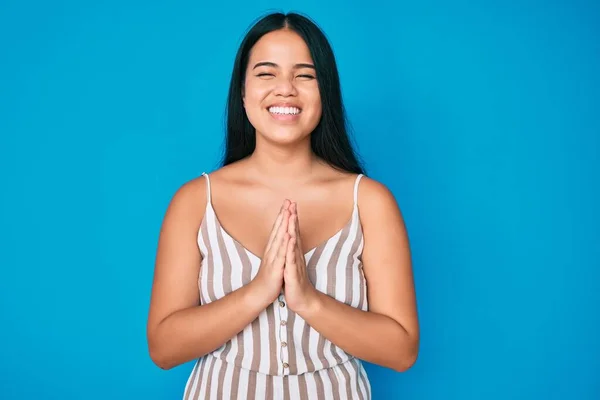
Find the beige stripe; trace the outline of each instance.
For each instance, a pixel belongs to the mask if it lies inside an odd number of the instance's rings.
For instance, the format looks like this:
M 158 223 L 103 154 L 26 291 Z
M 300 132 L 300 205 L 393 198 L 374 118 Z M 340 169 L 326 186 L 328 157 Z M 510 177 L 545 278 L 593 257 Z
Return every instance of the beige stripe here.
M 308 395 L 308 388 L 306 380 L 306 374 L 300 374 L 302 375 L 298 375 L 298 379 L 299 395 L 300 400 L 313 400 L 315 399 L 310 399 Z
M 315 379 L 317 395 L 316 398 L 319 399 L 325 399 L 325 393 L 323 381 L 319 371 L 316 371 L 313 375 Z
M 197 385 L 196 392 L 194 398 L 194 399 L 198 400 L 200 395 L 201 389 L 202 379 L 204 374 L 205 364 L 206 366 L 208 356 L 206 356 L 201 359 L 201 365 L 197 378 Z
M 324 370 L 328 373 L 329 381 L 331 382 L 333 398 L 336 399 L 340 399 L 340 383 L 338 379 L 336 374 L 333 372 L 333 368 L 328 368 L 328 369 Z
M 356 389 L 358 393 L 359 397 L 360 400 L 365 400 L 362 391 L 360 387 L 359 378 L 359 367 L 357 363 L 356 364 L 356 359 L 352 359 L 350 363 L 347 365 L 351 366 L 351 370 L 352 376 L 353 376 L 356 383 Z
M 250 261 L 248 257 L 248 254 L 246 250 L 240 243 L 233 239 L 234 244 L 239 256 L 242 263 L 242 285 L 246 285 L 251 282 L 252 274 L 252 266 Z
M 274 305 L 270 304 L 266 309 L 268 325 L 269 345 L 270 352 L 269 357 L 270 357 L 269 368 L 269 374 L 273 375 L 277 375 L 278 371 L 277 350 L 276 332 L 277 327 L 275 326 L 276 322 L 275 323 Z
M 320 246 L 315 249 L 307 264 L 307 271 L 310 276 L 310 272 L 315 270 L 317 264 L 321 256 L 325 246 Z M 312 281 L 313 285 L 316 282 Z
M 231 383 L 231 400 L 237 400 L 238 396 L 240 380 L 240 367 L 233 365 L 233 371 Z
M 289 376 L 284 376 L 283 379 L 283 400 L 291 400 L 290 393 Z
M 266 375 L 266 383 L 265 398 L 266 400 L 270 400 L 274 399 L 273 376 L 270 375 Z
M 309 346 L 310 330 L 311 328 L 308 323 L 305 322 L 303 331 L 301 345 L 302 353 L 304 354 L 308 372 L 312 372 L 315 370 L 315 366 L 309 352 L 310 348 Z
M 200 360 L 198 360 L 195 364 L 189 380 L 188 385 L 185 391 L 184 398 L 184 400 L 188 400 L 190 399 L 190 395 L 191 389 L 196 381 L 199 368 Z
M 221 400 L 223 399 L 223 395 L 225 383 L 224 381 L 225 373 L 227 369 L 226 367 L 227 365 L 226 363 L 222 361 L 221 364 L 219 371 L 218 377 L 217 388 L 217 400 Z
M 296 350 L 294 338 L 294 324 L 296 320 L 295 317 L 296 314 L 290 310 L 288 313 L 288 317 L 286 329 L 287 329 L 287 350 L 289 355 L 288 359 L 289 369 L 289 373 L 292 375 L 296 375 L 298 372 L 298 367 L 297 363 Z
M 366 288 L 365 281 L 362 269 L 362 257 L 358 257 L 361 261 L 360 267 L 359 270 L 359 275 L 358 290 L 360 295 L 359 300 L 358 308 L 363 310 L 366 309 L 366 303 L 365 305 L 366 300 L 365 296 Z M 362 230 L 359 230 L 359 235 L 358 233 L 357 241 L 360 243 L 363 239 L 363 235 Z
M 348 399 L 352 399 L 351 383 L 351 379 L 350 374 L 345 366 L 350 363 L 343 363 L 338 366 L 344 376 L 346 383 L 345 390 L 346 388 L 346 394 Z
M 202 276 L 205 271 L 202 268 L 199 273 L 198 279 L 200 294 L 200 305 L 207 304 L 207 300 L 205 296 L 205 292 L 202 286 L 203 283 Z M 205 213 L 205 217 L 204 217 L 200 227 L 200 233 L 199 238 L 206 248 L 206 242 L 205 237 L 207 233 L 207 229 L 204 226 L 207 224 L 206 219 L 207 217 Z M 211 249 L 208 249 L 206 255 L 202 255 L 205 261 L 207 265 L 208 262 L 208 251 Z
M 251 370 L 258 371 L 260 366 L 261 346 L 260 335 L 261 337 L 260 325 L 259 318 L 257 318 L 251 323 L 252 331 L 252 347 L 253 345 L 252 353 L 252 357 Z
M 349 252 L 347 261 L 351 267 L 354 263 L 354 257 L 359 247 L 361 234 L 360 220 L 357 217 L 357 225 L 355 229 L 356 233 L 350 252 Z M 348 279 L 346 280 L 345 297 L 345 303 L 350 305 L 353 304 L 353 296 L 355 292 L 355 283 L 353 280 L 353 275 L 348 275 Z M 360 269 L 360 263 L 359 266 Z
M 217 241 L 220 251 L 221 255 L 221 259 L 223 266 L 223 279 L 222 284 L 224 295 L 226 295 L 232 292 L 232 266 L 230 257 L 223 239 L 222 229 L 217 229 Z M 217 227 L 220 228 L 220 226 Z
M 335 294 L 337 270 L 337 263 L 343 246 L 349 234 L 351 224 L 347 224 L 342 231 L 334 249 L 331 258 L 327 262 L 327 293 L 331 294 Z M 326 340 L 323 335 L 319 335 L 319 339 L 317 347 L 317 355 L 324 368 L 329 368 L 331 365 L 324 353 Z M 341 361 L 341 357 L 337 356 L 336 360 Z M 334 354 L 333 350 L 331 353 Z
M 209 234 L 207 224 L 203 224 L 202 229 L 202 235 L 205 246 L 207 249 L 207 257 L 206 262 L 207 270 L 206 274 L 207 282 L 207 291 L 206 295 L 207 297 L 206 301 L 211 302 L 216 300 L 213 286 L 211 285 L 211 281 L 214 275 L 214 259 L 209 239 Z M 219 228 L 218 221 L 217 222 L 217 228 Z M 211 217 L 215 218 L 214 217 L 214 212 Z
M 242 285 L 245 285 L 250 282 L 245 280 L 250 276 L 251 272 L 251 268 L 243 262 L 244 258 L 244 254 L 247 259 L 247 254 L 244 249 L 237 241 L 233 240 L 238 254 L 242 263 Z M 237 348 L 237 352 L 234 361 L 234 365 L 237 367 L 241 367 L 243 359 L 244 354 L 244 350 L 246 345 L 244 341 L 244 329 L 237 334 L 236 338 Z M 237 369 L 236 367 L 236 372 L 238 372 Z
M 309 348 L 310 328 L 309 324 L 305 323 L 303 332 L 302 336 L 301 347 L 302 351 L 305 355 L 307 367 L 307 371 L 311 372 L 315 370 L 315 366 L 313 361 L 310 356 Z M 316 286 L 316 267 L 323 252 L 325 246 L 319 246 L 310 258 L 307 267 L 307 273 L 310 281 Z M 306 385 L 306 382 L 303 383 Z
M 248 371 L 249 376 L 248 381 L 248 387 L 246 400 L 254 400 L 256 397 L 256 372 L 252 371 Z M 261 400 L 263 399 L 258 399 Z
M 362 369 L 360 364 L 359 367 L 359 376 L 360 382 L 362 382 L 367 399 L 370 399 L 370 395 L 369 384 L 367 380 L 367 378 L 365 374 L 366 373 L 363 368 Z M 357 359 L 357 363 L 361 363 L 358 361 Z
M 206 383 L 206 398 L 210 398 L 211 389 L 212 383 L 212 378 L 214 369 L 216 362 L 216 358 L 210 356 L 210 366 L 208 370 L 207 382 Z
M 330 363 L 326 358 L 324 354 L 324 350 L 326 341 L 325 337 L 323 335 L 319 334 L 318 338 L 317 351 L 317 356 L 319 360 L 322 364 L 324 369 L 325 368 L 329 368 L 330 367 Z
M 258 317 L 251 323 L 252 335 L 252 360 L 250 368 L 253 371 L 258 371 L 260 364 L 261 347 L 260 336 L 261 335 L 259 318 Z M 242 276 L 243 284 L 248 284 L 251 280 L 252 264 L 245 249 L 238 243 L 236 243 L 236 249 L 238 252 L 242 266 Z
M 236 355 L 234 361 L 234 365 L 237 367 L 241 367 L 243 359 L 244 353 L 244 341 L 243 332 L 245 331 L 241 330 L 236 336 L 237 350 Z
M 224 347 L 219 357 L 222 361 L 228 361 L 227 358 L 231 350 L 232 346 L 232 340 L 234 339 L 231 339 L 226 342 Z
M 354 225 L 354 214 L 349 224 L 344 228 L 333 252 L 331 259 L 328 264 L 328 279 L 327 283 L 328 289 L 331 288 L 331 293 L 335 298 L 336 291 L 337 267 L 342 249 L 346 242 L 350 234 L 351 227 Z M 331 353 L 337 364 L 341 363 L 343 360 L 343 355 L 338 347 L 332 344 L 330 347 Z M 345 278 L 346 286 L 349 279 L 350 280 L 345 272 L 339 278 Z
M 336 290 L 337 266 L 341 251 L 343 246 L 349 235 L 350 229 L 353 223 L 348 223 L 343 229 L 330 258 L 328 261 L 327 270 L 327 294 L 335 294 Z
M 222 280 L 223 294 L 226 295 L 232 292 L 232 266 L 231 259 L 226 247 L 223 237 L 223 232 L 220 228 L 218 220 L 216 220 L 217 230 L 216 228 L 217 236 L 217 240 L 221 254 L 221 258 L 223 266 L 223 278 Z M 225 344 L 225 346 L 220 356 L 222 360 L 226 361 L 232 346 L 231 344 L 231 340 L 228 340 Z M 221 376 L 225 373 L 223 368 L 221 371 Z

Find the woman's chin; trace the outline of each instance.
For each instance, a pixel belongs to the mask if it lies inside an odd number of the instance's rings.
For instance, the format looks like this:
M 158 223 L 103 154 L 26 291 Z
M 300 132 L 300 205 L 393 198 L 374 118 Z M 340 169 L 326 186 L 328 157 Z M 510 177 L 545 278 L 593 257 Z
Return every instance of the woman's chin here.
M 298 132 L 298 130 L 284 129 L 276 129 L 262 135 L 266 140 L 274 144 L 285 145 L 289 145 L 299 143 L 307 139 L 309 135 L 302 132 Z

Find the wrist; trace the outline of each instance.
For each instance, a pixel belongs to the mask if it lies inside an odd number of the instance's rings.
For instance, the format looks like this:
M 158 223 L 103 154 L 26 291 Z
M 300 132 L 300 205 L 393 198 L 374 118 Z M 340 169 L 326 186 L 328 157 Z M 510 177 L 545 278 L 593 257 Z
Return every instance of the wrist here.
M 296 311 L 301 317 L 307 321 L 312 318 L 320 314 L 323 307 L 323 298 L 324 294 L 315 289 L 312 289 L 310 294 L 301 310 Z
M 274 301 L 278 294 L 272 297 L 269 293 L 269 290 L 260 280 L 254 279 L 249 284 L 244 287 L 246 289 L 245 293 L 243 297 L 243 303 L 251 307 L 255 307 L 255 306 L 261 310 L 265 309 L 268 305 Z

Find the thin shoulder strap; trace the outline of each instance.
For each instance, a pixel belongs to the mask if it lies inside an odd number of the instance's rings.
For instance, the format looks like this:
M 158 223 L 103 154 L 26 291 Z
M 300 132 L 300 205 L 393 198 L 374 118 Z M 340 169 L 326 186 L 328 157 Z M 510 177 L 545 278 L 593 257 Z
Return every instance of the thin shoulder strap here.
M 211 189 L 209 175 L 205 172 L 203 172 L 202 175 L 206 178 L 207 186 L 207 201 L 209 205 L 211 202 Z
M 356 179 L 355 181 L 354 190 L 354 206 L 356 207 L 358 203 L 358 187 L 360 180 L 363 176 L 363 174 L 359 174 Z

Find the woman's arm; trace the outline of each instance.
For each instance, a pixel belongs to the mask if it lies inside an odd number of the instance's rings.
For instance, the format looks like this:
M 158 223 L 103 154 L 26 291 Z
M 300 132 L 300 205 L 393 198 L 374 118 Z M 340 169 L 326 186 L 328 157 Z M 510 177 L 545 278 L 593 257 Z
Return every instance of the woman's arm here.
M 216 301 L 206 305 L 199 306 L 199 294 L 198 281 L 201 258 L 196 240 L 199 227 L 206 204 L 206 191 L 204 179 L 201 178 L 183 185 L 174 196 L 165 215 L 159 239 L 147 328 L 147 337 L 150 355 L 155 364 L 164 369 L 169 369 L 186 362 L 200 357 L 220 347 L 248 325 L 267 307 L 271 300 L 267 298 L 256 280 Z
M 406 371 L 416 362 L 419 346 L 419 329 L 408 236 L 400 210 L 391 192 L 384 185 L 364 177 L 360 185 L 359 196 L 360 213 L 365 242 L 362 258 L 367 285 L 369 308 L 367 312 L 354 308 L 320 292 L 315 291 L 306 308 L 298 311 L 299 315 L 312 327 L 341 349 L 363 360 L 399 371 Z

